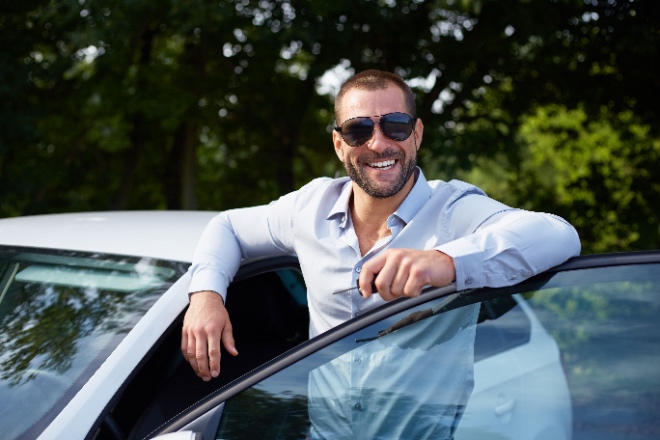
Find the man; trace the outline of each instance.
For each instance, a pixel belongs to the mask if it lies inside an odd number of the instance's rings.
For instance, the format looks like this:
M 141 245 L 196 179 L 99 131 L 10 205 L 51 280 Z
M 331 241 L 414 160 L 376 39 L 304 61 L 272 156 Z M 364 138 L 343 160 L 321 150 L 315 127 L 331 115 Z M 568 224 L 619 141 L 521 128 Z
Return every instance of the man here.
M 191 268 L 190 307 L 185 317 L 182 334 L 182 351 L 198 376 L 207 381 L 220 374 L 220 343 L 231 355 L 237 355 L 230 318 L 224 306 L 227 287 L 244 257 L 295 253 L 299 258 L 307 287 L 310 312 L 310 338 L 340 323 L 397 297 L 419 295 L 425 285 L 441 286 L 456 282 L 458 289 L 514 284 L 580 253 L 578 234 L 568 223 L 555 216 L 513 209 L 489 198 L 477 188 L 462 182 L 427 181 L 415 162 L 423 136 L 423 122 L 415 116 L 414 94 L 401 78 L 391 73 L 370 70 L 355 75 L 342 86 L 335 103 L 336 128 L 332 135 L 336 154 L 345 166 L 349 178 L 318 179 L 268 205 L 227 211 L 218 215 L 208 226 L 201 239 Z M 359 284 L 360 289 L 345 290 Z

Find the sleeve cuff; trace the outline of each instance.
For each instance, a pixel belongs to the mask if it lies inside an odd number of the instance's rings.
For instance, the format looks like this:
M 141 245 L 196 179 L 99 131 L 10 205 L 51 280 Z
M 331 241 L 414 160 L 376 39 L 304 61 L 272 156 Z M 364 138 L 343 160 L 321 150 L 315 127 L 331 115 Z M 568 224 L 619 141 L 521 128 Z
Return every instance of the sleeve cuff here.
M 462 290 L 483 287 L 485 284 L 483 270 L 483 254 L 480 248 L 473 243 L 467 236 L 444 244 L 435 248 L 437 250 L 444 253 L 452 258 L 454 263 L 456 275 L 456 285 L 458 291 Z
M 219 294 L 222 298 L 224 302 L 226 302 L 227 288 L 231 280 L 224 274 L 210 268 L 198 268 L 192 278 L 188 291 L 189 298 L 192 293 L 203 291 L 213 291 Z

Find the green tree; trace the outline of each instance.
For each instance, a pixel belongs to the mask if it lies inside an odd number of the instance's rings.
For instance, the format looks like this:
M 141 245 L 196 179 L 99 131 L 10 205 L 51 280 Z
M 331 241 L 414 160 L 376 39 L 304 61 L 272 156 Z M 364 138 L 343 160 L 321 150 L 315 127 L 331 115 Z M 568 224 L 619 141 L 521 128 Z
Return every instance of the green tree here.
M 517 133 L 522 159 L 518 166 L 514 166 L 503 157 L 492 159 L 481 159 L 474 171 L 466 176 L 467 180 L 477 181 L 483 188 L 489 188 L 492 195 L 516 206 L 556 213 L 571 219 L 578 230 L 583 241 L 583 253 L 655 248 L 660 242 L 660 224 L 656 208 L 660 203 L 660 185 L 655 172 L 660 166 L 660 138 L 652 137 L 650 126 L 643 124 L 629 111 L 613 113 L 602 107 L 599 118 L 590 118 L 582 107 L 570 110 L 563 106 L 553 105 L 540 108 L 524 118 Z
M 67 211 L 117 209 L 221 209 L 269 201 L 319 175 L 331 175 L 343 171 L 331 148 L 332 96 L 320 83 L 332 69 L 341 75 L 372 67 L 395 71 L 409 80 L 418 94 L 418 111 L 426 127 L 421 163 L 430 177 L 450 178 L 459 173 L 472 172 L 478 158 L 504 157 L 516 170 L 525 156 L 515 138 L 522 117 L 538 107 L 555 103 L 582 109 L 592 119 L 604 108 L 616 115 L 628 110 L 650 130 L 649 138 L 657 137 L 657 112 L 652 98 L 659 90 L 658 76 L 644 66 L 658 55 L 657 1 L 651 0 L 395 0 L 222 0 L 210 3 L 200 0 L 32 0 L 0 3 L 0 41 L 0 216 Z

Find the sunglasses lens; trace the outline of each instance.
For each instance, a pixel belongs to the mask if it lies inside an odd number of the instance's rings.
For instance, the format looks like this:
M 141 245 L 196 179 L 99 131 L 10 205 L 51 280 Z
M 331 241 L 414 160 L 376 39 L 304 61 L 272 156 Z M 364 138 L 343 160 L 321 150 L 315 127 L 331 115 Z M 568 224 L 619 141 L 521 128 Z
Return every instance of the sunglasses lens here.
M 408 115 L 404 113 L 391 113 L 382 117 L 380 121 L 380 126 L 384 134 L 391 139 L 397 141 L 402 141 L 407 139 L 411 134 L 413 130 L 413 119 Z
M 366 117 L 357 117 L 345 121 L 338 130 L 346 143 L 351 146 L 356 147 L 360 146 L 367 142 L 373 136 L 374 124 L 373 119 Z M 413 130 L 414 121 L 412 117 L 405 113 L 397 113 L 384 114 L 381 118 L 379 122 L 382 133 L 389 138 L 395 141 L 404 141 L 410 136 Z
M 359 117 L 357 118 L 351 119 L 344 122 L 341 127 L 341 135 L 346 143 L 352 146 L 360 146 L 369 140 L 372 137 L 374 126 L 372 119 Z

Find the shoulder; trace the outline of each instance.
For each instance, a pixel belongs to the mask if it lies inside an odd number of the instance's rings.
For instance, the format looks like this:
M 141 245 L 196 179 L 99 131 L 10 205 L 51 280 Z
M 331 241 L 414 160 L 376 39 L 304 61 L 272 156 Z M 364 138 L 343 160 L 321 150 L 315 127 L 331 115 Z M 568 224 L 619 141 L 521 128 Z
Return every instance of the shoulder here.
M 430 181 L 429 184 L 432 188 L 432 195 L 430 199 L 431 209 L 439 209 L 441 219 L 451 226 L 451 230 L 460 236 L 473 232 L 488 219 L 499 213 L 515 210 L 509 206 L 489 197 L 483 190 L 472 184 L 455 179 L 448 182 L 440 181 Z
M 327 197 L 329 195 L 334 195 L 338 197 L 346 188 L 346 184 L 350 182 L 349 177 L 338 178 L 320 177 L 312 180 L 293 193 L 292 194 L 299 198 L 310 200 L 310 199 Z
M 341 191 L 346 183 L 351 180 L 347 177 L 334 178 L 326 177 L 319 177 L 312 180 L 306 184 L 301 187 L 298 191 L 304 192 L 313 191 L 324 190 L 328 189 Z
M 280 204 L 294 205 L 296 211 L 322 204 L 332 204 L 340 198 L 348 190 L 347 185 L 350 186 L 350 181 L 348 177 L 342 178 L 319 177 L 312 180 L 298 189 L 281 197 L 281 198 L 273 203 Z
M 453 179 L 447 182 L 440 180 L 432 180 L 428 181 L 428 184 L 434 197 L 440 197 L 446 200 L 447 203 L 455 202 L 464 197 L 470 195 L 475 195 L 487 197 L 487 194 L 480 188 L 472 184 L 457 179 Z

